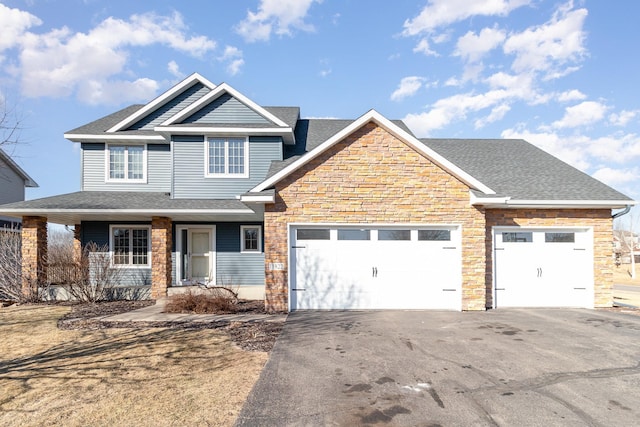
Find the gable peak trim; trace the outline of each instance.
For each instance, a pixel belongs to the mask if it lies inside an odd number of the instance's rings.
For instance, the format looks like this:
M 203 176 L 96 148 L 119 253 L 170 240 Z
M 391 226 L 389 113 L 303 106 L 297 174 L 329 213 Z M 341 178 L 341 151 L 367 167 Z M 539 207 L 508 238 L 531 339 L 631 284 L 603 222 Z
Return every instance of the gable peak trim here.
M 289 127 L 286 123 L 263 107 L 257 104 L 241 93 L 226 83 L 221 83 L 210 92 L 165 121 L 159 126 L 170 126 L 179 122 L 185 119 L 210 103 L 214 101 L 224 94 L 228 94 L 235 98 L 254 111 L 258 114 L 280 127 Z
M 259 192 L 271 187 L 275 184 L 324 152 L 368 123 L 373 122 L 387 131 L 433 162 L 440 167 L 463 182 L 470 187 L 481 191 L 486 194 L 497 194 L 493 190 L 476 179 L 421 142 L 415 137 L 404 130 L 375 110 L 372 109 L 354 121 L 349 125 L 315 148 L 291 164 L 250 190 L 252 192 Z
M 166 91 L 129 116 L 107 130 L 106 132 L 109 133 L 120 131 L 131 125 L 146 115 L 154 111 L 159 107 L 196 83 L 200 83 L 212 90 L 216 89 L 216 85 L 198 73 L 194 73 L 189 76 Z

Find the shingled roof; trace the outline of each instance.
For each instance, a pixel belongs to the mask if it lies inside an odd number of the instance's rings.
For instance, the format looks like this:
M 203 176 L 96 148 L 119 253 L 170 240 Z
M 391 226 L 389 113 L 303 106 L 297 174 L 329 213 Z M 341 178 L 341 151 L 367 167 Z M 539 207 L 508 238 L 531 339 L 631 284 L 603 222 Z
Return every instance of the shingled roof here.
M 628 197 L 522 139 L 419 139 L 427 146 L 494 190 L 498 195 L 520 200 L 603 200 L 632 201 Z M 479 192 L 476 196 L 483 197 Z

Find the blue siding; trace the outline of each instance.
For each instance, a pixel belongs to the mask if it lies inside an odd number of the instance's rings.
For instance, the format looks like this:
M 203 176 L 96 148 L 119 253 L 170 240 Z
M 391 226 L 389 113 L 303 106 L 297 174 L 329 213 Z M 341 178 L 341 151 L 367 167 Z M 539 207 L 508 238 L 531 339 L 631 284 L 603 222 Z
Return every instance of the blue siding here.
M 265 258 L 263 253 L 247 254 L 227 252 L 218 252 L 216 260 L 217 264 L 216 269 L 217 285 L 248 285 L 265 286 L 265 266 L 264 262 Z
M 231 123 L 240 124 L 244 124 L 248 123 L 255 124 L 270 124 L 272 123 L 235 98 L 230 95 L 225 93 L 207 105 L 197 112 L 185 119 L 182 123 L 215 124 L 223 123 L 227 124 Z
M 170 118 L 208 93 L 210 89 L 200 83 L 198 83 L 187 89 L 177 96 L 126 129 L 129 130 L 153 130 L 153 128 Z
M 171 147 L 167 144 L 147 144 L 147 175 L 146 183 L 106 182 L 105 160 L 105 143 L 82 143 L 82 191 L 136 191 L 171 192 Z
M 172 145 L 174 178 L 172 194 L 174 198 L 231 198 L 246 192 L 264 180 L 266 176 L 272 161 L 277 160 L 282 160 L 282 141 L 280 137 L 249 137 L 249 178 L 205 178 L 205 162 L 204 135 L 197 138 L 175 138 Z

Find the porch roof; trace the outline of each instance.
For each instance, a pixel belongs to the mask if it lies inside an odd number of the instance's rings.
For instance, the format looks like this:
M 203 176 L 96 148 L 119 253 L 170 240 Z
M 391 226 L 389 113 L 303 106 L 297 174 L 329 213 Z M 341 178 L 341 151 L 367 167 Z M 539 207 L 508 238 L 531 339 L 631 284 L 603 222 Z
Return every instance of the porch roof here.
M 259 205 L 246 204 L 236 199 L 172 199 L 169 193 L 157 192 L 81 191 L 44 198 L 0 205 L 0 215 L 19 216 L 39 216 L 46 217 L 48 222 L 71 225 L 86 221 L 150 221 L 153 216 L 164 216 L 180 222 L 263 220 L 263 207 Z

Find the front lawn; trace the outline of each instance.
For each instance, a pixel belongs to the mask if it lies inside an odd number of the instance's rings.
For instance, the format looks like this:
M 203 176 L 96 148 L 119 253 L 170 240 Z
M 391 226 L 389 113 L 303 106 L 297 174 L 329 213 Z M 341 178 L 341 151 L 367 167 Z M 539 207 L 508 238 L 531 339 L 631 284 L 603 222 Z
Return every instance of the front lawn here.
M 71 309 L 60 306 L 26 305 L 0 308 L 0 336 L 3 344 L 0 353 L 0 426 L 49 426 L 54 425 L 77 426 L 110 426 L 119 425 L 151 426 L 188 425 L 219 426 L 232 425 L 267 359 L 267 353 L 242 351 L 223 332 L 213 329 L 154 328 L 144 329 L 123 328 L 90 330 L 59 330 L 55 323 Z

